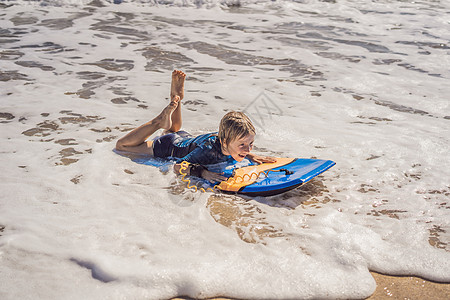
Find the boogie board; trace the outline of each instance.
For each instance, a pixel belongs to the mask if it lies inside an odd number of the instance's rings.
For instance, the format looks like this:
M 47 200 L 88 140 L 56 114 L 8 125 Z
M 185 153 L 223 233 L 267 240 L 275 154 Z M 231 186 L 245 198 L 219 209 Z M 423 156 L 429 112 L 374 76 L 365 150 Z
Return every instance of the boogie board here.
M 279 194 L 288 191 L 304 184 L 335 165 L 335 162 L 328 160 L 297 158 L 276 158 L 276 163 L 269 163 L 257 164 L 247 159 L 239 163 L 235 161 L 233 163 L 229 162 L 212 165 L 208 165 L 208 170 L 224 174 L 228 179 L 213 186 L 208 182 L 202 179 L 200 181 L 194 180 L 194 184 L 215 190 L 219 190 L 228 193 L 236 193 L 251 196 L 269 196 Z M 137 163 L 157 167 L 167 173 L 173 166 L 173 161 L 141 155 L 129 154 L 128 157 Z M 124 155 L 123 153 L 117 152 L 119 154 Z
M 278 160 L 274 163 L 265 163 L 257 165 L 252 165 L 234 169 L 229 179 L 218 184 L 216 188 L 224 192 L 237 193 L 252 196 L 269 196 L 279 194 L 295 188 L 302 185 L 318 175 L 324 172 L 336 164 L 334 161 L 328 160 L 313 159 L 293 158 L 275 158 Z

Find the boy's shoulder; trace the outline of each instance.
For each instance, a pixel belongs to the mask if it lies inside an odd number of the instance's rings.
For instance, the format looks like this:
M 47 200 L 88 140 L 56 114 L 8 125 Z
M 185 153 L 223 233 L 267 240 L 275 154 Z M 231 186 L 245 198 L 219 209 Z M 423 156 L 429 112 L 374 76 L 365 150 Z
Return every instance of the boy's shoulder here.
M 198 150 L 192 153 L 189 158 L 190 162 L 197 163 L 204 165 L 213 164 L 225 161 L 227 157 L 222 152 L 221 146 L 217 134 L 206 134 L 198 137 L 200 139 L 197 145 Z
M 209 147 L 219 143 L 220 144 L 218 136 L 216 133 L 206 133 L 208 134 L 203 134 L 199 136 L 197 136 L 196 140 L 196 144 L 201 147 Z

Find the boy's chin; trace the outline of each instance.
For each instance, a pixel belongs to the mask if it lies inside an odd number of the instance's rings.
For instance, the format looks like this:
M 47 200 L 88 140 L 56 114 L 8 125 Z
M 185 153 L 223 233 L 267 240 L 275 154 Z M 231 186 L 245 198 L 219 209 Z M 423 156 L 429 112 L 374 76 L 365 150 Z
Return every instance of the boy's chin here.
M 244 160 L 245 156 L 236 155 L 232 157 L 237 161 L 240 162 Z

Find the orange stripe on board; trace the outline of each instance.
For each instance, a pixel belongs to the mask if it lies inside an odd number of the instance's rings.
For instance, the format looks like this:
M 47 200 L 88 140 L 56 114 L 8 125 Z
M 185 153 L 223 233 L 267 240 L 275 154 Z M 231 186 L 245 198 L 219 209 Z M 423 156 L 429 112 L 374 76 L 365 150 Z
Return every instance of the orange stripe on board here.
M 254 183 L 258 179 L 260 174 L 266 171 L 286 165 L 294 161 L 296 158 L 276 158 L 277 161 L 274 163 L 266 163 L 235 169 L 235 174 L 226 181 L 222 181 L 217 187 L 223 191 L 236 192 L 240 190 L 241 188 L 249 185 Z M 264 176 L 263 174 L 260 176 Z

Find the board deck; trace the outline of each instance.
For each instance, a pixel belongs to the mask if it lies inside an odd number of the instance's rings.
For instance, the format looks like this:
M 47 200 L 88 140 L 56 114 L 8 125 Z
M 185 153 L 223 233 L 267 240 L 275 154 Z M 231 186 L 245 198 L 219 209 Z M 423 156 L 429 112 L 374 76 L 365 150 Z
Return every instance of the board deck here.
M 328 160 L 293 158 L 277 158 L 277 163 L 265 163 L 258 165 L 253 165 L 236 169 L 232 177 L 226 181 L 222 181 L 217 187 L 223 191 L 243 194 L 251 196 L 269 196 L 278 194 L 295 188 L 309 181 L 316 176 L 324 172 L 336 164 L 334 161 Z

